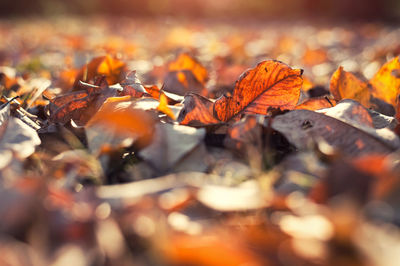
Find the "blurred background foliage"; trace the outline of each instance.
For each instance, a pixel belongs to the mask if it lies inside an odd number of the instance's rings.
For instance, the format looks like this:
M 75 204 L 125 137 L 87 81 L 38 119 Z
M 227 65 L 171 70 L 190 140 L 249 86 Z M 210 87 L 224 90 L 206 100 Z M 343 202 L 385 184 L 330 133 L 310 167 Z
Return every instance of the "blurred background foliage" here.
M 0 17 L 10 17 L 30 15 L 48 16 L 55 15 L 76 14 L 80 15 L 97 14 L 117 15 L 135 17 L 139 16 L 170 15 L 185 17 L 197 17 L 239 19 L 245 18 L 272 19 L 282 18 L 287 19 L 304 19 L 363 20 L 400 21 L 400 0 L 394 0 L 282 0 L 278 1 L 270 0 L 187 0 L 87 0 L 39 0 L 35 1 L 29 0 L 0 0 Z

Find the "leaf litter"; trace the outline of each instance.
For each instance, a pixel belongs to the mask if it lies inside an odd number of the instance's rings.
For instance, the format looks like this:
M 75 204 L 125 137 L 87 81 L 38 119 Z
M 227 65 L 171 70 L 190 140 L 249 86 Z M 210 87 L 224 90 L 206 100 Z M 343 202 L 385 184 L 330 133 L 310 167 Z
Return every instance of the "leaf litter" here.
M 365 25 L 359 32 L 343 27 L 323 29 L 313 26 L 282 31 L 270 26 L 255 29 L 255 36 L 246 34 L 247 28 L 239 26 L 232 27 L 229 35 L 219 28 L 202 29 L 188 22 L 189 31 L 179 31 L 191 41 L 184 46 L 172 37 L 180 26 L 173 24 L 171 29 L 148 22 L 148 29 L 131 38 L 122 28 L 115 31 L 127 38 L 111 45 L 106 38 L 115 33 L 106 28 L 104 37 L 88 34 L 60 33 L 55 25 L 46 33 L 33 23 L 33 30 L 42 38 L 30 47 L 19 46 L 19 53 L 12 55 L 6 43 L 0 43 L 0 87 L 2 95 L 0 109 L 0 215 L 3 219 L 0 228 L 0 264 L 11 265 L 133 265 L 395 265 L 399 261 L 398 244 L 400 237 L 399 172 L 399 80 L 398 47 L 367 38 L 366 32 L 375 31 L 391 41 L 398 31 Z M 29 37 L 17 34 L 19 24 L 9 28 L 0 27 L 11 44 Z M 45 34 L 52 34 L 62 44 L 50 55 L 40 55 L 49 45 Z M 159 39 L 142 43 L 148 36 L 148 31 L 158 33 Z M 352 40 L 359 50 L 370 49 L 368 56 L 350 49 Z M 328 33 L 345 38 L 336 40 L 322 39 Z M 352 64 L 340 55 L 355 53 Z M 208 36 L 209 42 L 197 43 L 199 36 Z M 22 54 L 32 55 L 31 62 L 23 62 Z M 305 32 L 313 44 L 302 41 Z M 136 25 L 127 19 L 125 29 Z M 80 58 L 85 53 L 90 54 L 90 60 Z M 35 64 L 34 56 L 39 56 L 41 64 Z M 221 32 L 220 38 L 210 31 Z

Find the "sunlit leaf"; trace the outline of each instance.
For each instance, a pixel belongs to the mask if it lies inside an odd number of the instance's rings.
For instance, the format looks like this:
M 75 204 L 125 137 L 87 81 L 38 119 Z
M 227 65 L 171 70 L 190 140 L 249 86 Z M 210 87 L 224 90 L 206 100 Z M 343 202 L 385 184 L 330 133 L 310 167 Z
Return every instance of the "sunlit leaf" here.
M 168 99 L 166 95 L 162 93 L 161 95 L 160 93 L 159 106 L 158 105 L 157 110 L 163 113 L 164 113 L 172 119 L 174 120 L 176 119 L 174 114 L 170 108 L 168 106 Z
M 339 67 L 332 76 L 330 83 L 330 91 L 334 97 L 335 100 L 338 101 L 344 99 L 351 99 L 356 100 L 366 107 L 370 107 L 370 92 L 367 83 L 362 81 L 355 76 L 351 73 L 343 70 L 343 67 Z
M 271 60 L 259 63 L 256 68 L 249 70 L 243 74 L 236 82 L 235 88 L 232 96 L 223 96 L 217 100 L 214 105 L 214 111 L 219 120 L 224 121 L 228 121 L 234 116 L 240 113 L 259 114 L 268 114 L 269 108 L 293 109 L 299 100 L 300 93 L 300 89 L 302 85 L 302 71 L 293 69 L 281 62 Z
M 87 65 L 83 66 L 76 77 L 74 88 L 79 80 L 86 82 L 92 80 L 97 76 L 101 76 L 102 75 L 106 76 L 108 84 L 114 84 L 122 81 L 124 72 L 126 65 L 125 63 L 108 55 L 104 55 L 106 56 L 97 57 L 91 60 Z
M 312 110 L 316 110 L 320 109 L 333 107 L 336 103 L 337 102 L 333 99 L 330 99 L 326 97 L 321 97 L 317 98 L 311 98 L 300 104 L 295 107 L 295 109 Z
M 396 101 L 398 96 L 400 92 L 400 64 L 399 57 L 395 57 L 395 58 L 383 65 L 380 69 L 370 81 L 369 83 L 372 85 L 372 93 L 374 97 L 381 99 L 394 106 L 396 106 Z
M 195 59 L 193 57 L 186 53 L 182 53 L 173 61 L 168 64 L 168 69 L 170 72 L 175 71 L 189 70 L 195 77 L 200 83 L 204 85 L 208 78 L 208 73 L 207 69 L 203 66 Z

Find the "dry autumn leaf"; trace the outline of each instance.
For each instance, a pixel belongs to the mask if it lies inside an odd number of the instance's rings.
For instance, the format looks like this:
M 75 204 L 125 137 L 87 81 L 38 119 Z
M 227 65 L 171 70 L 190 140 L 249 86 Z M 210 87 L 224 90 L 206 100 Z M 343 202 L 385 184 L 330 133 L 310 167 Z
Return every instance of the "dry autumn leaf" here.
M 157 110 L 165 114 L 169 117 L 174 120 L 176 120 L 174 113 L 172 111 L 168 105 L 168 100 L 167 96 L 163 93 L 161 93 L 160 96 L 159 103 L 159 107 L 158 105 Z
M 351 125 L 325 115 L 306 110 L 295 110 L 275 118 L 272 127 L 286 136 L 288 140 L 299 148 L 306 148 L 310 141 L 318 142 L 321 139 L 325 141 L 332 146 L 341 150 L 347 154 L 355 156 L 364 153 L 376 152 L 383 153 L 389 153 L 395 150 L 395 147 L 391 147 L 383 141 Z
M 224 265 L 228 266 L 241 265 L 263 265 L 257 257 L 251 250 L 246 248 L 233 235 L 224 235 L 224 236 L 216 234 L 199 236 L 181 235 L 176 234 L 170 238 L 172 242 L 165 243 L 161 247 L 162 254 L 171 262 L 178 265 L 204 265 L 215 266 Z
M 208 92 L 205 88 L 205 84 L 208 79 L 208 73 L 207 69 L 203 66 L 193 57 L 186 53 L 181 53 L 175 60 L 171 61 L 168 65 L 168 72 L 164 79 L 164 83 L 162 89 L 168 92 L 174 93 L 182 96 L 189 92 L 198 93 L 204 95 Z
M 99 129 L 99 127 L 106 131 L 111 131 L 114 135 L 123 137 L 124 138 L 128 137 L 133 139 L 133 141 L 140 139 L 142 145 L 150 144 L 154 131 L 154 122 L 150 115 L 149 115 L 144 111 L 134 108 L 134 102 L 124 100 L 120 101 L 113 100 L 113 98 L 108 98 L 95 115 L 89 121 L 86 126 L 88 128 L 95 128 Z
M 10 117 L 10 104 L 6 103 L 6 104 L 0 107 L 0 169 L 1 169 L 8 165 L 14 158 L 23 159 L 31 155 L 35 151 L 35 147 L 41 143 L 41 141 L 38 136 L 37 132 L 32 128 L 23 122 L 19 118 Z
M 122 81 L 124 72 L 126 67 L 125 63 L 117 59 L 112 57 L 109 54 L 104 56 L 96 57 L 90 61 L 87 65 L 83 66 L 77 75 L 75 80 L 74 87 L 77 86 L 78 82 L 81 81 L 88 82 L 94 80 L 95 77 L 104 75 L 106 77 L 108 84 L 115 84 Z
M 168 69 L 170 72 L 175 71 L 189 70 L 195 77 L 200 83 L 204 85 L 208 79 L 208 73 L 207 69 L 194 58 L 188 54 L 186 53 L 182 53 L 173 61 L 168 64 Z
M 196 129 L 188 126 L 165 124 L 157 124 L 155 127 L 155 134 L 153 142 L 148 146 L 139 152 L 139 155 L 156 169 L 161 172 L 165 172 L 179 169 L 178 164 L 186 160 L 197 150 L 203 151 L 200 148 L 205 135 L 205 129 Z M 205 165 L 196 157 L 196 165 Z M 203 152 L 200 160 L 205 160 Z
M 368 85 L 364 82 L 359 79 L 351 73 L 343 70 L 343 67 L 339 67 L 332 76 L 330 83 L 330 91 L 336 101 L 344 99 L 351 99 L 359 101 L 363 105 L 367 108 L 371 106 L 370 99 L 370 93 Z
M 397 57 L 383 65 L 380 69 L 368 83 L 360 80 L 356 76 L 349 72 L 344 71 L 340 66 L 332 76 L 330 84 L 330 90 L 335 99 L 335 100 L 348 99 L 356 100 L 368 108 L 370 107 L 386 113 L 392 113 L 384 103 L 387 103 L 393 106 L 396 106 L 396 98 L 398 97 L 400 90 L 400 79 L 399 75 L 400 67 L 399 58 Z
M 377 98 L 381 99 L 394 106 L 396 106 L 396 101 L 398 96 L 400 92 L 400 66 L 399 57 L 395 57 L 395 58 L 383 65 L 380 69 L 375 75 L 369 82 L 372 87 L 372 95 Z
M 183 125 L 196 126 L 202 126 L 212 124 L 217 124 L 221 122 L 213 116 L 213 102 L 207 98 L 197 94 L 191 93 L 186 95 L 183 102 L 184 106 L 179 115 L 177 119 L 179 123 Z
M 311 111 L 320 109 L 333 107 L 336 103 L 337 102 L 333 99 L 329 99 L 328 97 L 319 97 L 317 98 L 311 98 L 296 106 L 295 109 L 311 110 L 313 110 Z
M 232 96 L 223 96 L 217 100 L 214 105 L 214 114 L 220 120 L 225 122 L 229 120 L 240 113 L 257 114 L 268 114 L 269 108 L 292 109 L 296 106 L 299 99 L 300 93 L 300 89 L 302 85 L 301 70 L 292 69 L 285 64 L 278 61 L 270 60 L 259 63 L 256 68 L 249 70 L 241 75 L 241 77 L 236 82 L 235 88 Z

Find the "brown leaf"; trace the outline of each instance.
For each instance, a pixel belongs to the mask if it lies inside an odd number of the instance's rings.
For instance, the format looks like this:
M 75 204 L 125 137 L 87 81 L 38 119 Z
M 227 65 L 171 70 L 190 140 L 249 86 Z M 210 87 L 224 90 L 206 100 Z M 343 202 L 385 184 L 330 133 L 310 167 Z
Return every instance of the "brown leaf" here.
M 398 148 L 399 139 L 392 139 L 393 143 L 389 140 L 384 138 L 389 133 L 386 128 L 384 134 L 380 134 L 381 132 L 372 128 L 367 129 L 363 127 L 358 128 L 353 125 L 331 117 L 326 115 L 307 110 L 295 110 L 282 115 L 275 117 L 271 127 L 285 135 L 290 142 L 299 148 L 304 149 L 312 142 L 318 142 L 323 139 L 330 145 L 349 155 L 355 156 L 360 154 L 369 153 L 382 153 L 386 154 L 391 152 Z
M 232 148 L 236 149 L 244 153 L 249 146 L 250 145 L 257 149 L 262 149 L 262 124 L 259 123 L 256 116 L 247 116 L 247 117 L 237 122 L 228 129 L 228 134 L 229 138 L 225 140 L 225 145 Z
M 179 115 L 177 120 L 181 125 L 198 126 L 202 126 L 212 124 L 217 124 L 221 122 L 213 116 L 213 102 L 209 99 L 195 93 L 191 93 L 186 95 L 183 102 L 184 106 Z
M 259 63 L 256 68 L 249 70 L 243 74 L 236 82 L 235 88 L 232 96 L 223 96 L 216 101 L 214 105 L 214 114 L 220 120 L 225 122 L 240 113 L 259 114 L 268 114 L 268 108 L 293 109 L 297 103 L 300 95 L 300 89 L 302 85 L 302 70 L 292 69 L 285 64 L 278 61 L 270 60 Z
M 397 133 L 396 134 L 400 136 L 400 100 L 400 96 L 397 97 L 399 97 L 397 103 L 396 109 L 396 113 L 395 117 L 398 123 L 395 129 L 393 130 Z
M 182 70 L 178 71 L 169 71 L 164 79 L 164 83 L 162 87 L 162 90 L 184 96 L 187 92 L 191 92 L 198 93 L 204 95 L 208 92 L 205 89 L 203 84 L 198 81 L 194 75 L 190 70 Z
M 72 119 L 80 126 L 85 125 L 101 106 L 108 97 L 112 97 L 121 94 L 118 88 L 108 86 L 104 79 L 100 86 L 94 85 L 79 81 L 78 84 L 82 90 L 68 93 L 55 98 L 50 101 L 49 110 L 50 114 L 49 121 L 65 124 Z

